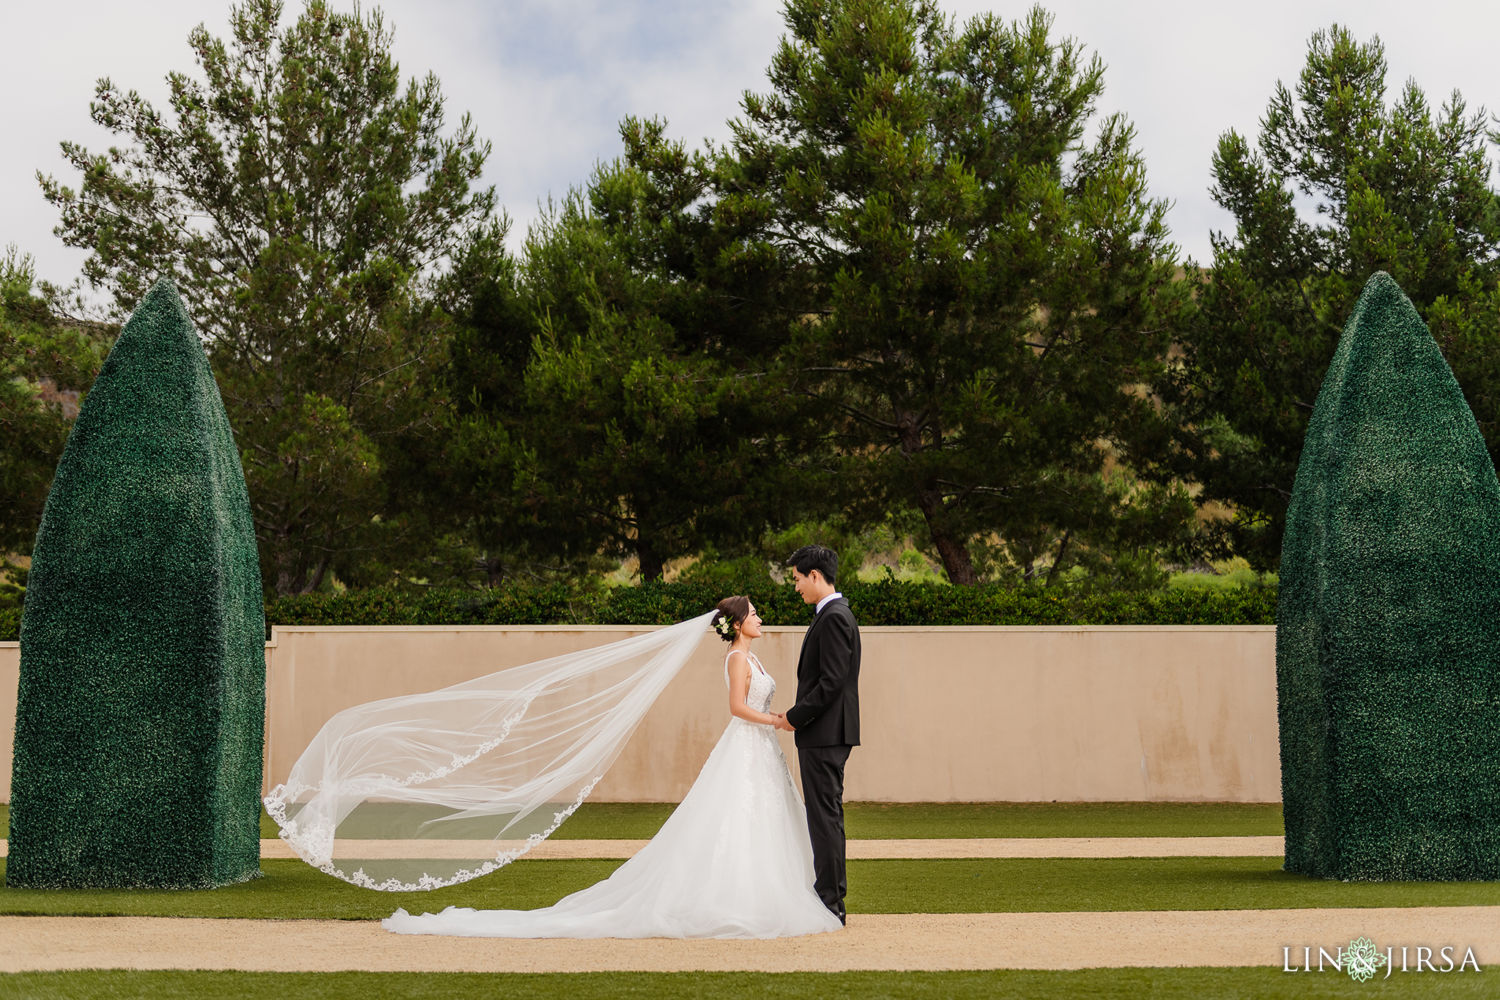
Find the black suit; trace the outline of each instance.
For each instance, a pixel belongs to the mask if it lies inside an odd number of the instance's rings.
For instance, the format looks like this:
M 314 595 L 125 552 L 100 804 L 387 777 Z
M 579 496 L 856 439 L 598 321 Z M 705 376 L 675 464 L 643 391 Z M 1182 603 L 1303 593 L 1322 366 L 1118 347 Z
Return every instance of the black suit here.
M 858 692 L 861 650 L 857 621 L 845 600 L 840 597 L 826 603 L 807 631 L 799 657 L 797 701 L 786 713 L 787 721 L 794 727 L 815 870 L 815 891 L 832 912 L 842 920 L 845 916 L 844 900 L 847 890 L 843 812 L 844 768 L 853 746 L 860 743 Z

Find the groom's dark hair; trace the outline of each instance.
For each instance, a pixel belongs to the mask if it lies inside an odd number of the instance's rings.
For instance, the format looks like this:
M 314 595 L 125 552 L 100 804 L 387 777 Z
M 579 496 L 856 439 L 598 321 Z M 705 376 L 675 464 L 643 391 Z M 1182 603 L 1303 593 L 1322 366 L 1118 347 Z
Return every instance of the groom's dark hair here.
M 788 560 L 786 565 L 792 567 L 805 576 L 816 568 L 830 586 L 835 584 L 838 568 L 838 556 L 832 549 L 819 545 L 809 545 L 799 548 Z

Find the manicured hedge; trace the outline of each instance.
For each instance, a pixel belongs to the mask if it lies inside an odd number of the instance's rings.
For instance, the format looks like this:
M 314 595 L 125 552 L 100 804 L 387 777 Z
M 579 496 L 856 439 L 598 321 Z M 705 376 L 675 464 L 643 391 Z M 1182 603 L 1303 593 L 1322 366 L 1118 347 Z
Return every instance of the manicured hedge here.
M 886 582 L 840 586 L 863 625 L 1033 625 L 1144 624 L 1196 625 L 1273 624 L 1276 592 L 1269 588 L 1241 588 L 1219 591 L 1187 590 L 1098 594 L 991 586 L 955 587 L 933 584 Z M 561 585 L 504 587 L 482 592 L 373 590 L 334 595 L 311 595 L 277 598 L 267 604 L 268 622 L 284 625 L 590 624 L 666 624 L 687 619 L 710 608 L 726 594 L 702 584 L 659 584 L 615 589 L 589 594 L 573 592 Z M 769 584 L 748 590 L 767 625 L 800 625 L 809 621 L 810 610 L 790 587 Z
M 116 341 L 76 420 L 51 487 L 29 571 L 22 639 L 6 882 L 28 888 L 211 888 L 259 876 L 259 823 L 264 707 L 263 602 L 253 526 L 237 448 L 199 339 L 172 285 L 161 281 L 148 293 Z
M 941 585 L 893 582 L 842 586 L 864 625 L 1072 625 L 1097 624 L 1218 625 L 1269 625 L 1275 622 L 1276 588 L 1251 587 L 1210 590 L 1189 589 L 1118 593 L 1081 593 L 989 586 L 962 588 Z M 340 594 L 316 594 L 274 598 L 266 603 L 266 621 L 272 625 L 595 624 L 670 624 L 712 607 L 725 594 L 700 584 L 664 584 L 619 588 L 597 593 L 583 593 L 560 584 L 503 587 L 480 591 L 374 589 Z M 790 587 L 747 588 L 766 624 L 805 625 L 811 612 Z M 20 610 L 0 608 L 0 640 L 15 640 L 19 628 Z
M 339 625 L 362 626 L 444 624 L 464 625 L 483 624 L 565 623 L 586 620 L 588 602 L 564 585 L 495 588 L 482 591 L 369 589 L 338 594 L 311 594 L 276 598 L 266 602 L 267 623 L 273 625 Z
M 1381 272 L 1369 280 L 1338 345 L 1310 421 L 1289 509 L 1280 572 L 1277 660 L 1287 870 L 1341 880 L 1479 880 L 1500 878 L 1500 524 L 1500 484 L 1464 395 L 1416 310 L 1392 279 Z

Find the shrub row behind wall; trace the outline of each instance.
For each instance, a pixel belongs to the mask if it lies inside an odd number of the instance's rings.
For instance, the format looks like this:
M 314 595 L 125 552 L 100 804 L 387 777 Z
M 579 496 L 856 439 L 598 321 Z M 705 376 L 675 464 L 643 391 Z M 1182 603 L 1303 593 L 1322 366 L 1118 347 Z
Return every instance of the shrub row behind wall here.
M 997 587 L 954 587 L 937 584 L 886 582 L 842 587 L 863 625 L 949 626 L 966 625 L 1274 625 L 1276 592 L 1274 588 L 1237 588 L 1225 590 L 1175 590 L 1094 594 Z M 483 591 L 412 591 L 385 589 L 278 597 L 266 603 L 269 624 L 297 625 L 668 624 L 708 611 L 724 594 L 700 584 L 667 584 L 621 588 L 590 594 L 556 584 L 506 587 Z M 810 619 L 810 610 L 789 586 L 750 591 L 757 610 L 768 625 L 805 625 Z M 0 608 L 0 642 L 18 638 L 20 610 Z
M 906 625 L 910 626 L 1143 624 L 1172 625 L 1259 625 L 1274 624 L 1276 593 L 1272 588 L 1246 588 L 1217 591 L 1179 590 L 1094 594 L 994 587 L 956 587 L 934 584 L 884 582 L 841 587 L 863 625 Z M 384 590 L 278 598 L 267 604 L 268 621 L 282 625 L 509 624 L 671 624 L 707 611 L 725 594 L 702 584 L 658 584 L 582 594 L 561 585 L 498 588 L 490 591 L 409 592 Z M 767 625 L 804 625 L 810 620 L 811 610 L 789 586 L 767 585 L 763 590 L 751 589 L 750 596 Z

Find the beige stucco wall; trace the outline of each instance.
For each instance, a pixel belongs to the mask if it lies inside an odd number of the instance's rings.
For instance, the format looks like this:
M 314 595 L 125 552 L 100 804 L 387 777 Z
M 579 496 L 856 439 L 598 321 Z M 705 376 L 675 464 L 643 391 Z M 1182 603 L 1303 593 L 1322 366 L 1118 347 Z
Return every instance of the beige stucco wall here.
M 861 691 L 863 744 L 850 759 L 845 797 L 876 801 L 1279 801 L 1280 788 L 1274 672 L 1274 627 L 1205 627 L 1120 626 L 1116 627 L 865 627 Z M 431 689 L 510 666 L 636 634 L 642 629 L 605 626 L 278 628 L 267 648 L 267 787 L 281 780 L 323 721 L 342 707 L 392 695 Z M 598 801 L 679 801 L 727 721 L 721 642 L 707 634 L 695 656 L 667 688 L 593 797 Z M 0 800 L 8 801 L 19 653 L 17 643 L 0 643 Z M 790 705 L 802 628 L 768 628 L 756 650 L 778 683 L 777 709 Z M 791 737 L 782 735 L 790 764 L 797 768 Z

